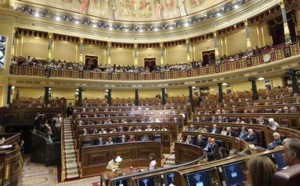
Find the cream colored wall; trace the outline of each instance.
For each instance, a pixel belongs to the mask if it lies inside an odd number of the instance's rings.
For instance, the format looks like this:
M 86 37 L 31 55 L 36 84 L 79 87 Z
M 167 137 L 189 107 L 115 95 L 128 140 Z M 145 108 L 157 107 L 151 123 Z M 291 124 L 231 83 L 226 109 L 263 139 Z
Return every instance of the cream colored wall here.
M 268 27 L 267 24 L 265 24 L 261 27 L 263 28 L 263 32 L 262 35 L 264 39 L 265 43 L 265 45 L 269 45 L 272 46 L 273 45 L 273 41 L 271 36 L 268 31 Z
M 179 63 L 183 63 L 187 62 L 187 55 L 186 46 L 184 43 L 183 45 L 179 45 L 174 47 L 170 47 L 166 48 L 166 59 L 165 64 L 171 65 L 174 64 Z
M 299 8 L 295 11 L 296 17 L 296 22 L 299 23 L 300 21 L 300 8 Z M 295 27 L 296 31 L 300 31 L 300 24 L 297 24 L 295 25 L 296 29 Z
M 242 30 L 236 33 L 231 34 L 227 36 L 226 35 L 227 41 L 227 47 L 228 55 L 232 55 L 240 52 L 241 51 L 245 51 L 247 49 L 246 42 L 246 35 L 245 30 Z
M 59 97 L 57 98 L 61 98 L 63 97 L 67 99 L 75 99 L 75 93 L 76 89 L 70 89 L 56 88 L 52 88 L 52 98 Z M 83 96 L 84 98 L 84 95 Z
M 246 82 L 238 83 L 231 84 L 232 90 L 234 92 L 242 92 L 246 90 L 249 91 L 251 90 L 252 86 L 250 81 Z
M 4 102 L 1 101 L 4 100 L 4 98 L 6 94 L 4 92 L 4 85 L 2 84 L 0 84 L 0 97 L 1 103 L 0 101 L 1 106 L 4 106 L 5 105 Z M 5 98 L 5 100 L 6 100 L 6 99 Z
M 83 55 L 86 56 L 84 55 L 97 56 L 98 58 L 98 64 L 106 64 L 106 48 L 98 46 L 90 45 L 84 45 L 83 48 Z
M 34 57 L 38 59 L 47 59 L 48 51 L 48 41 L 45 39 L 40 38 L 36 37 L 24 37 L 23 45 L 22 49 L 22 56 L 26 57 L 29 56 Z
M 160 89 L 144 90 L 141 90 L 140 88 L 139 93 L 139 97 L 142 98 L 153 98 L 159 93 L 161 96 L 162 94 L 162 90 Z
M 65 41 L 54 41 L 53 54 L 53 59 L 58 60 L 64 60 L 74 62 L 76 62 L 76 44 L 74 43 L 69 42 Z
M 156 65 L 160 65 L 161 64 L 160 59 L 160 48 L 146 48 L 144 49 L 138 49 L 138 66 L 144 66 L 144 58 L 156 58 Z
M 256 26 L 251 26 L 253 27 L 249 27 L 249 35 L 252 49 L 253 48 L 256 46 L 259 46 L 258 37 Z
M 44 96 L 44 88 L 42 87 L 38 89 L 30 88 L 22 88 L 16 87 L 17 90 L 19 90 L 19 97 L 32 98 L 38 98 L 42 96 Z
M 218 86 L 216 85 L 207 86 L 209 87 L 209 90 L 210 94 L 214 95 L 217 94 L 218 94 Z M 222 87 L 222 90 L 225 94 L 226 92 L 226 87 Z
M 214 40 L 212 39 L 210 39 L 203 42 L 200 42 L 195 44 L 195 60 L 198 61 L 203 59 L 202 56 L 202 52 L 212 50 L 214 50 Z
M 172 97 L 183 96 L 187 96 L 189 95 L 189 91 L 188 87 L 186 87 L 184 88 L 169 89 L 167 90 L 168 92 L 168 97 Z
M 280 86 L 281 87 L 283 87 L 283 82 L 282 78 L 273 78 L 275 79 L 271 79 L 271 82 L 273 87 L 272 88 Z
M 112 65 L 114 64 L 119 65 L 123 65 L 125 66 L 130 65 L 130 66 L 134 64 L 134 62 L 133 49 L 119 48 L 111 48 L 111 61 Z
M 132 90 L 112 90 L 111 95 L 112 93 L 112 97 L 113 99 L 120 98 L 129 98 L 134 99 L 135 96 L 133 88 Z

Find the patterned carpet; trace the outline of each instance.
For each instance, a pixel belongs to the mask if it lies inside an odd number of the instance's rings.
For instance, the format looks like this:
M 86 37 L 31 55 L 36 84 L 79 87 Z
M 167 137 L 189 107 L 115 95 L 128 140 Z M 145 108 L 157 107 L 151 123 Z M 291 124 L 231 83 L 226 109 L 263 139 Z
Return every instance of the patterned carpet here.
M 52 166 L 46 167 L 44 165 L 30 162 L 30 157 L 28 156 L 24 158 L 24 160 L 22 182 L 22 186 L 99 186 L 99 176 L 82 179 L 80 179 L 72 181 L 62 182 L 58 183 L 57 172 L 57 168 L 56 166 Z

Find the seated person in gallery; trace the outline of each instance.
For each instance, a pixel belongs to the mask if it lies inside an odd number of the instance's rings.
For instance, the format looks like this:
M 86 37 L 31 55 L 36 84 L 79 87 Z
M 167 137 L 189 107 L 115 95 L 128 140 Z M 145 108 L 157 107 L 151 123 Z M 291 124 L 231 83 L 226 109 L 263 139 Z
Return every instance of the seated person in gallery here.
M 269 144 L 268 144 L 267 148 L 270 149 L 274 149 L 278 146 L 281 146 L 282 144 L 282 140 L 279 133 L 278 132 L 274 132 L 273 135 L 273 137 L 274 141 L 273 141 Z
M 149 141 L 149 137 L 145 134 L 142 138 L 141 136 L 141 141 Z
M 114 159 L 110 160 L 107 165 L 106 168 L 107 170 L 111 170 L 115 169 L 115 171 L 118 167 L 118 164 L 116 160 L 115 161 L 115 157 Z
M 133 136 L 132 134 L 128 140 L 128 142 L 135 142 L 134 134 Z
M 258 137 L 257 137 L 256 133 L 254 133 L 253 129 L 248 129 L 248 135 L 246 139 L 245 137 L 245 141 L 246 141 L 250 144 L 257 145 L 258 141 Z
M 159 93 L 154 97 L 160 99 L 161 99 L 161 95 Z

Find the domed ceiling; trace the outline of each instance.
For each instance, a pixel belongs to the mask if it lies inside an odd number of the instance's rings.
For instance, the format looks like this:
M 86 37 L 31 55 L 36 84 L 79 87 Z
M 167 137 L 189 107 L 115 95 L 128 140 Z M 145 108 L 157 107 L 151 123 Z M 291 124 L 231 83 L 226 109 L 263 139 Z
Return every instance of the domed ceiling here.
M 98 18 L 107 20 L 126 21 L 146 22 L 151 21 L 157 21 L 173 19 L 178 18 L 208 10 L 216 6 L 218 7 L 226 5 L 227 2 L 232 2 L 232 0 L 38 0 L 40 1 L 32 0 L 21 0 L 22 2 L 26 2 L 31 3 L 37 5 L 47 6 L 47 7 L 69 12 L 78 13 L 91 16 L 94 16 Z M 236 0 L 237 2 L 240 0 Z

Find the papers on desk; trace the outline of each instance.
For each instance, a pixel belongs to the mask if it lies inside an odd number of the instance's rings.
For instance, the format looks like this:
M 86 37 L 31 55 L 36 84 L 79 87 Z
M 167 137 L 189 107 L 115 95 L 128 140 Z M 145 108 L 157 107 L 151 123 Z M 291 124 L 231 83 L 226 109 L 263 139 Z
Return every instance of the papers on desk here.
M 2 145 L 1 147 L 0 145 L 0 149 L 5 149 L 12 148 L 12 145 Z

